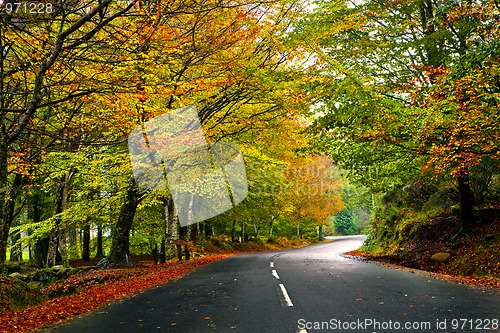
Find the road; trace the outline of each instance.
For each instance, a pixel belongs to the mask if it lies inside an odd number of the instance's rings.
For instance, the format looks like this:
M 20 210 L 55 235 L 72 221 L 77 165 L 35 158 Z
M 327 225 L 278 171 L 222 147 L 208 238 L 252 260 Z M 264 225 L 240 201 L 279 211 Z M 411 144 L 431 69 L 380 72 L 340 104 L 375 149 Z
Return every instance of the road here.
M 77 318 L 63 325 L 49 328 L 46 332 L 90 332 L 94 333 L 159 332 L 328 332 L 482 332 L 481 328 L 498 328 L 500 316 L 500 295 L 430 278 L 403 270 L 398 270 L 343 257 L 341 253 L 358 248 L 362 242 L 362 236 L 337 237 L 330 242 L 297 249 L 234 256 L 197 269 L 183 278 L 144 292 Z

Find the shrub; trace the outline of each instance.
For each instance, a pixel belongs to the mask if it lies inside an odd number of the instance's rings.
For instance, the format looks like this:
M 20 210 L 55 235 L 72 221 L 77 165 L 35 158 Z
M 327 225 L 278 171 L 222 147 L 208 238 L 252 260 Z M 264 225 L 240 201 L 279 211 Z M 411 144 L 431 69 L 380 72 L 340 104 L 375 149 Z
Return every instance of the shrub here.
M 276 236 L 272 235 L 270 235 L 267 240 L 267 243 L 274 244 L 276 244 Z
M 214 238 L 210 238 L 212 239 L 210 240 L 213 245 L 217 246 L 221 246 L 221 240 L 219 238 L 215 237 L 212 237 Z
M 266 242 L 263 236 L 260 235 L 255 238 L 255 242 L 260 246 L 265 246 L 266 244 Z
M 228 243 L 226 242 L 222 242 L 221 245 L 222 249 L 228 252 L 232 252 L 233 251 L 233 247 Z

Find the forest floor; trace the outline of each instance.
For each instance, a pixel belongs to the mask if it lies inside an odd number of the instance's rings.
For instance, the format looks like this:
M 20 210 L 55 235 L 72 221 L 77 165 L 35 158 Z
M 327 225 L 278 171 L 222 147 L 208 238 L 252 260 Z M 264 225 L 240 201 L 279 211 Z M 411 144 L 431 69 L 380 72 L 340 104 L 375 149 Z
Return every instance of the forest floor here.
M 269 251 L 309 245 L 312 241 L 288 241 L 283 244 L 277 243 L 249 242 L 241 244 L 231 243 L 225 239 L 214 242 L 217 244 L 203 242 L 204 245 L 187 242 L 191 255 L 191 260 L 178 261 L 174 259 L 162 264 L 154 264 L 153 255 L 132 256 L 132 260 L 140 266 L 129 268 L 119 268 L 105 269 L 94 267 L 101 258 L 94 258 L 89 261 L 77 260 L 70 260 L 71 268 L 77 268 L 78 272 L 48 285 L 37 286 L 22 280 L 28 276 L 33 276 L 38 270 L 16 277 L 0 275 L 0 332 L 24 332 L 90 311 L 121 297 L 128 297 L 135 293 L 179 278 L 197 267 L 240 253 Z
M 380 255 L 358 251 L 348 252 L 344 254 L 360 260 L 371 261 L 397 269 L 402 267 L 412 270 L 419 270 L 427 272 L 429 276 L 445 280 L 450 280 L 462 284 L 489 289 L 500 290 L 500 207 L 493 206 L 478 212 L 479 216 L 476 227 L 468 235 L 454 238 L 458 231 L 458 219 L 450 213 L 444 213 L 427 222 L 419 236 L 410 241 L 402 248 L 393 249 L 393 255 Z M 442 263 L 430 258 L 437 253 L 446 253 L 451 256 Z

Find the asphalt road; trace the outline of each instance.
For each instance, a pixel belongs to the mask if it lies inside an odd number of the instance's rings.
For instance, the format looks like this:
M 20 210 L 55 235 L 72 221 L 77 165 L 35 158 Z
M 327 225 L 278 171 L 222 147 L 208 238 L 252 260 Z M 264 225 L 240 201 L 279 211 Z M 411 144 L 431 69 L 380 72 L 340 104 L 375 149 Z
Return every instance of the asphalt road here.
M 292 250 L 240 255 L 228 258 L 200 268 L 181 279 L 138 294 L 77 318 L 61 326 L 50 327 L 47 331 L 105 333 L 150 332 L 346 332 L 483 332 L 486 327 L 500 330 L 500 295 L 429 278 L 424 275 L 393 269 L 343 257 L 338 254 L 360 247 L 363 236 L 336 237 L 330 242 Z

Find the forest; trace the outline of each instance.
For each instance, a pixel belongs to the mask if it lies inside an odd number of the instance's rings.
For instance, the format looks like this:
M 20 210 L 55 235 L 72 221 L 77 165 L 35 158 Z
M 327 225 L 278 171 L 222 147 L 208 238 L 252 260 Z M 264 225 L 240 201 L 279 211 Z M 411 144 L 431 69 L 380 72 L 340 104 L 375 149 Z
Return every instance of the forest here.
M 71 262 L 84 261 L 102 268 L 133 267 L 139 263 L 133 257 L 148 256 L 163 263 L 177 259 L 181 239 L 195 257 L 208 252 L 222 253 L 304 245 L 320 241 L 326 235 L 367 234 L 363 253 L 403 259 L 421 267 L 435 267 L 427 257 L 437 252 L 452 252 L 451 273 L 499 278 L 500 246 L 500 6 L 496 0 L 463 1 L 448 0 L 320 1 L 292 0 L 251 1 L 241 0 L 176 0 L 92 1 L 86 0 L 23 2 L 5 0 L 0 9 L 0 273 L 27 276 L 29 269 L 71 268 Z M 133 174 L 128 140 L 130 133 L 156 117 L 189 106 L 195 106 L 207 144 L 230 143 L 240 147 L 244 162 L 248 192 L 244 200 L 226 212 L 186 226 L 179 224 L 172 189 L 141 188 Z

